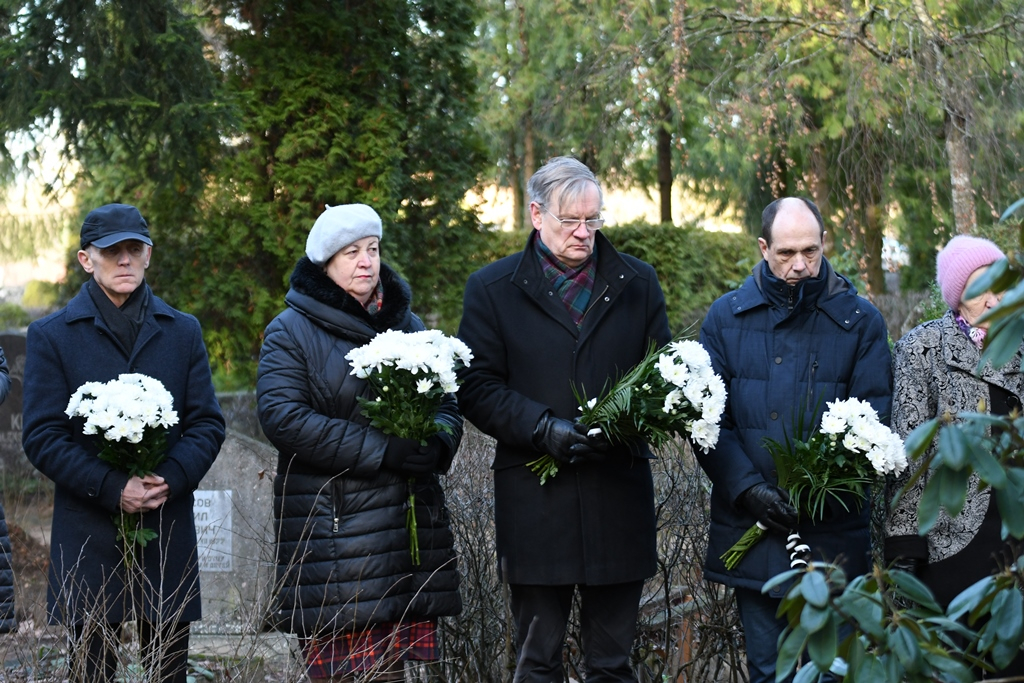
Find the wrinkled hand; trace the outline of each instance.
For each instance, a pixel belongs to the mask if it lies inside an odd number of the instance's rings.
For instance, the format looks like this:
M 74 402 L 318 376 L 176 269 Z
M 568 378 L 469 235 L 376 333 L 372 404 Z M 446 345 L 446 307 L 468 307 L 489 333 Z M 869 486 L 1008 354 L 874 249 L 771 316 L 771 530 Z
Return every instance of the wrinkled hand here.
M 787 533 L 797 527 L 797 513 L 794 507 L 789 503 L 788 496 L 785 491 L 776 486 L 762 482 L 747 489 L 741 496 L 741 502 L 757 519 L 763 525 L 770 530 L 780 533 Z
M 141 478 L 134 476 L 130 478 L 121 494 L 120 508 L 125 512 L 130 513 L 146 512 L 157 509 L 166 502 L 170 494 L 169 486 L 165 482 L 163 478 L 153 473 Z
M 445 447 L 440 438 L 435 435 L 427 439 L 427 445 L 421 445 L 418 440 L 405 439 L 393 436 L 389 437 L 382 465 L 392 470 L 408 475 L 413 476 L 429 473 L 435 470 Z
M 533 441 L 535 446 L 561 463 L 566 464 L 586 458 L 596 452 L 589 444 L 589 439 L 585 433 L 581 434 L 572 422 L 546 414 L 536 425 L 533 435 Z

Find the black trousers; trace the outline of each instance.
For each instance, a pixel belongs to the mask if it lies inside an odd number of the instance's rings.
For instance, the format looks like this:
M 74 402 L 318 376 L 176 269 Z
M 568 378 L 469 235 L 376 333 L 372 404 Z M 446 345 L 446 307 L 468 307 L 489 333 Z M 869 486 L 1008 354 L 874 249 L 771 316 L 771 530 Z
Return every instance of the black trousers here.
M 115 679 L 118 662 L 118 645 L 121 639 L 122 623 L 91 623 L 86 625 L 78 624 L 74 626 L 69 654 L 69 680 L 73 683 L 112 683 Z M 190 622 L 184 622 L 165 625 L 159 628 L 147 621 L 138 621 L 138 630 L 140 642 L 141 666 L 145 671 L 156 673 L 151 679 L 155 683 L 186 683 L 187 664 Z
M 630 665 L 630 661 L 643 582 L 636 582 L 598 586 L 577 585 L 555 586 L 541 586 L 510 584 L 511 606 L 516 629 L 517 663 L 513 683 L 562 683 L 565 679 L 562 654 L 567 624 L 575 591 L 579 590 L 581 634 L 587 683 L 635 683 L 637 679 Z

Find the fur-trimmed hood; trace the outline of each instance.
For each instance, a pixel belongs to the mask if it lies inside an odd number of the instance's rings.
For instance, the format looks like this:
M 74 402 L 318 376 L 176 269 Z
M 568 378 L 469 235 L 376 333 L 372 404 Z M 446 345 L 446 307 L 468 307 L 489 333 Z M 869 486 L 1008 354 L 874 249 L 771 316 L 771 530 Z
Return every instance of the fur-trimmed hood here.
M 334 334 L 355 339 L 360 343 L 365 343 L 379 332 L 391 329 L 405 329 L 413 316 L 411 312 L 411 288 L 393 269 L 382 262 L 380 266 L 380 278 L 384 288 L 382 309 L 375 315 L 368 313 L 361 304 L 329 278 L 326 272 L 304 256 L 298 261 L 290 279 L 291 288 L 286 296 L 287 305 L 303 314 L 318 325 Z

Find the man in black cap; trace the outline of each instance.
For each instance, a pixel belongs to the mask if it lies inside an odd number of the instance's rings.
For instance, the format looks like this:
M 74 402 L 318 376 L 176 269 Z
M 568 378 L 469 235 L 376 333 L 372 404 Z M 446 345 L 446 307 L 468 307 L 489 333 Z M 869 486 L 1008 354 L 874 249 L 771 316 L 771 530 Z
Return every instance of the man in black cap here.
M 28 329 L 23 412 L 23 447 L 32 464 L 56 484 L 49 573 L 48 608 L 51 622 L 67 625 L 72 640 L 69 653 L 70 680 L 77 682 L 113 681 L 117 672 L 121 623 L 137 620 L 144 669 L 159 683 L 185 681 L 190 622 L 201 617 L 192 494 L 216 457 L 224 438 L 224 421 L 214 394 L 208 360 L 198 321 L 155 297 L 144 279 L 153 246 L 146 222 L 135 207 L 111 203 L 90 212 L 81 228 L 80 265 L 92 276 L 64 309 L 31 324 Z M 72 393 L 87 382 L 107 382 L 126 372 L 156 377 L 172 395 L 179 422 L 167 430 L 166 457 L 153 473 L 133 477 L 100 459 L 102 436 L 83 434 L 83 421 L 64 414 Z M 141 524 L 157 536 L 138 552 L 132 569 L 126 569 L 125 549 L 114 524 L 125 513 L 141 513 Z

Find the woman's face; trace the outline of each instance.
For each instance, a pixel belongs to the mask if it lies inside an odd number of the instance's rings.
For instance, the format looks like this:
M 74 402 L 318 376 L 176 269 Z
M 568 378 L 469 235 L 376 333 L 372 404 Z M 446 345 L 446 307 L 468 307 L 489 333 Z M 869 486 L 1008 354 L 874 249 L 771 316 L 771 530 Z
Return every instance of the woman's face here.
M 979 318 L 990 309 L 996 307 L 1003 296 L 988 291 L 978 296 L 970 299 L 962 298 L 960 304 L 960 314 L 972 326 L 987 329 L 989 322 L 975 323 Z M 964 291 L 969 291 L 974 282 L 986 272 L 989 266 L 984 266 L 977 269 L 969 276 Z
M 325 264 L 325 271 L 329 278 L 350 295 L 364 305 L 368 302 L 376 289 L 379 278 L 380 262 L 378 237 L 371 236 L 359 240 L 341 249 Z

